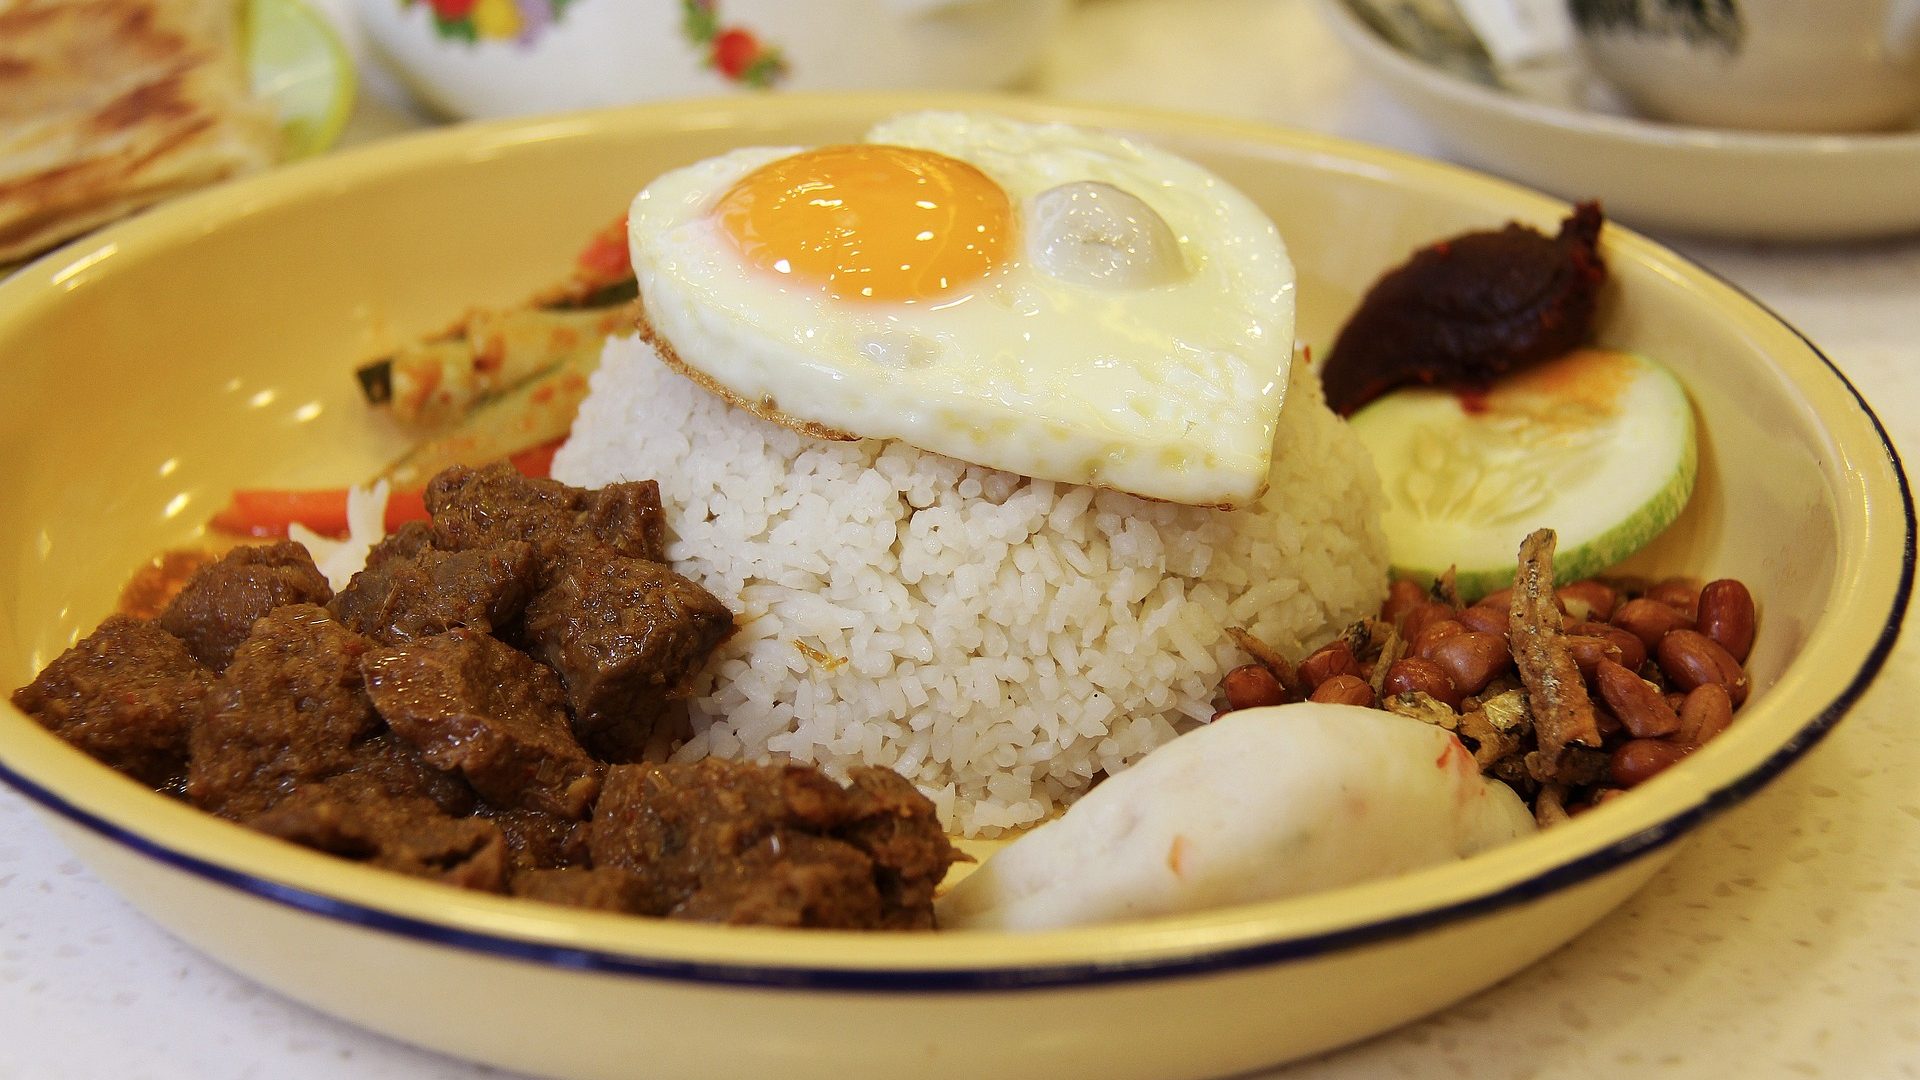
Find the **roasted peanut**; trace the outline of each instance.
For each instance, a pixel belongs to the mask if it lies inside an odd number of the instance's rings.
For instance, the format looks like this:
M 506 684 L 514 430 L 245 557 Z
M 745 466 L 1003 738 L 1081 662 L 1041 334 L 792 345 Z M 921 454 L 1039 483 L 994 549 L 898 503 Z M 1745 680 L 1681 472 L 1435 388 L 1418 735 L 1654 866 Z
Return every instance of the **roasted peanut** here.
M 1409 611 L 1402 620 L 1400 627 L 1402 638 L 1410 642 L 1417 638 L 1420 631 L 1432 623 L 1452 619 L 1455 613 L 1454 609 L 1445 604 L 1436 602 L 1425 602 Z
M 1594 711 L 1596 722 L 1596 728 L 1603 737 L 1609 738 L 1623 731 L 1624 727 L 1620 721 L 1601 704 L 1596 704 Z
M 1671 742 L 1652 739 L 1633 739 L 1616 748 L 1610 756 L 1608 770 L 1612 782 L 1622 788 L 1630 788 L 1642 783 L 1675 764 L 1687 755 L 1686 749 Z
M 1749 656 L 1756 628 L 1755 606 L 1749 590 L 1737 579 L 1720 579 L 1706 585 L 1699 595 L 1697 614 L 1698 631 L 1722 646 L 1737 662 L 1744 663 Z
M 1646 650 L 1652 651 L 1664 636 L 1672 630 L 1692 627 L 1692 620 L 1672 606 L 1659 601 L 1641 597 L 1627 602 L 1619 607 L 1610 620 L 1611 624 L 1627 631 L 1639 639 Z
M 1301 661 L 1297 669 L 1298 676 L 1311 692 L 1332 676 L 1356 674 L 1359 666 L 1350 645 L 1344 638 L 1338 638 L 1314 652 Z
M 1383 692 L 1389 696 L 1412 692 L 1424 693 L 1456 709 L 1463 696 L 1445 670 L 1433 661 L 1415 657 L 1408 657 L 1397 661 L 1389 667 L 1383 683 Z
M 1491 608 L 1504 612 L 1510 610 L 1513 588 L 1509 586 L 1496 590 L 1485 595 L 1475 602 L 1474 606 Z M 1555 600 L 1555 605 L 1564 615 L 1567 611 L 1566 605 L 1557 594 Z
M 1498 635 L 1471 631 L 1464 631 L 1445 638 L 1436 644 L 1428 658 L 1445 670 L 1462 696 L 1477 693 L 1497 675 L 1511 667 L 1512 659 L 1506 640 Z
M 1617 662 L 1631 670 L 1639 670 L 1646 660 L 1648 647 L 1633 633 L 1607 622 L 1590 621 L 1569 624 L 1564 632 L 1571 637 L 1586 637 L 1597 638 L 1616 647 L 1620 653 Z
M 1688 692 L 1701 685 L 1716 683 L 1725 686 L 1735 709 L 1745 701 L 1749 687 L 1747 675 L 1740 663 L 1725 649 L 1711 639 L 1694 630 L 1676 629 L 1664 635 L 1654 653 L 1661 669 L 1677 689 Z
M 1618 602 L 1618 593 L 1608 585 L 1589 579 L 1570 583 L 1555 589 L 1556 596 L 1562 608 L 1571 618 L 1604 621 L 1611 616 Z
M 1364 679 L 1351 675 L 1336 675 L 1322 683 L 1312 693 L 1310 701 L 1370 707 L 1376 703 L 1372 688 Z
M 1570 635 L 1565 638 L 1565 645 L 1584 678 L 1590 683 L 1595 679 L 1598 666 L 1603 660 L 1619 664 L 1622 660 L 1622 652 L 1618 645 L 1602 637 Z
M 1698 603 L 1702 589 L 1702 583 L 1699 578 L 1685 577 L 1671 577 L 1656 584 L 1643 593 L 1643 598 L 1666 604 L 1680 612 L 1690 621 L 1696 618 Z
M 1465 632 L 1465 625 L 1454 619 L 1444 619 L 1429 624 L 1422 629 L 1417 637 L 1412 640 L 1409 650 L 1409 655 L 1431 659 L 1431 651 L 1438 643 L 1446 638 Z
M 1494 591 L 1484 595 L 1476 601 L 1474 606 L 1480 606 L 1492 608 L 1504 611 L 1509 608 L 1513 589 L 1509 586 Z
M 1679 710 L 1680 727 L 1675 740 L 1688 748 L 1697 748 L 1725 730 L 1731 724 L 1733 708 L 1731 698 L 1723 685 L 1706 682 L 1687 694 Z
M 1659 690 L 1622 665 L 1609 661 L 1602 661 L 1596 670 L 1595 685 L 1608 708 L 1635 738 L 1654 738 L 1671 734 L 1680 729 L 1681 721 Z
M 1223 688 L 1230 709 L 1235 710 L 1285 703 L 1286 696 L 1279 682 L 1269 670 L 1260 664 L 1248 664 L 1229 670 L 1223 681 Z
M 1509 631 L 1509 614 L 1506 609 L 1481 605 L 1463 609 L 1453 619 L 1469 630 L 1486 633 L 1494 633 L 1505 637 Z
M 1380 609 L 1379 617 L 1381 621 L 1395 625 L 1410 611 L 1428 600 L 1427 590 L 1415 580 L 1402 578 L 1391 582 L 1387 596 Z

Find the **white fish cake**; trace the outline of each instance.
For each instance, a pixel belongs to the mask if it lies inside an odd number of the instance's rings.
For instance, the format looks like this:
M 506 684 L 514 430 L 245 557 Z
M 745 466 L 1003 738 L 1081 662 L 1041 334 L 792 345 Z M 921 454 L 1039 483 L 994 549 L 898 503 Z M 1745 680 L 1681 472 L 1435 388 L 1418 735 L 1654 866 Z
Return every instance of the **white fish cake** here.
M 1380 710 L 1317 702 L 1238 711 L 1174 740 L 1090 792 L 1058 819 L 1038 827 L 998 852 L 939 901 L 937 915 L 942 928 L 1041 930 L 1167 915 L 1288 897 L 1398 874 L 1474 854 L 1534 832 L 1533 818 L 1511 788 L 1482 776 L 1471 755 L 1451 732 Z
M 1249 505 L 1264 488 L 1294 345 L 1294 272 L 1276 227 L 1246 196 L 1191 162 L 1129 138 L 1060 125 L 1034 125 L 983 114 L 925 112 L 888 120 L 850 147 L 742 149 L 659 177 L 631 204 L 630 245 L 648 325 L 670 363 L 737 404 L 815 435 L 899 440 L 969 462 L 1042 479 L 1097 485 L 1165 501 L 1230 508 Z

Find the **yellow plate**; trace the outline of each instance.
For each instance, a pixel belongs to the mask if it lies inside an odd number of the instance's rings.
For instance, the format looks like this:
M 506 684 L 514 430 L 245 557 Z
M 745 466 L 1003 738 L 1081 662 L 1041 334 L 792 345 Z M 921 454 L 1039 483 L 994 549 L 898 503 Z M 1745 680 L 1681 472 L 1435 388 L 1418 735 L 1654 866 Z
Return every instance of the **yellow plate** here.
M 521 903 L 385 874 L 254 835 L 159 796 L 83 758 L 12 709 L 0 707 L 0 773 L 36 801 L 98 872 L 159 922 L 229 966 L 308 1003 L 403 1039 L 531 1072 L 564 1076 L 944 1076 L 1224 1076 L 1329 1047 L 1399 1024 L 1498 980 L 1574 936 L 1649 877 L 1699 822 L 1755 791 L 1832 727 L 1884 662 L 1911 587 L 1912 510 L 1898 462 L 1872 414 L 1812 345 L 1740 292 L 1639 235 L 1612 229 L 1604 247 L 1615 273 L 1600 337 L 1662 359 L 1687 385 L 1701 420 L 1699 494 L 1637 565 L 1739 577 L 1759 585 L 1764 609 L 1754 699 L 1728 734 L 1650 784 L 1557 830 L 1458 864 L 1317 896 L 1130 925 L 1029 935 L 799 933 L 672 924 Z M 565 269 L 574 248 L 656 173 L 742 144 L 846 141 L 887 113 L 926 106 L 984 108 L 1138 132 L 1221 173 L 1274 215 L 1300 269 L 1300 334 L 1320 351 L 1369 281 L 1419 243 L 1512 219 L 1553 226 L 1564 204 L 1466 171 L 1341 141 L 1228 121 L 997 98 L 796 96 L 660 106 L 447 130 L 335 155 L 186 198 L 40 260 L 0 286 L 0 356 L 7 358 L 0 426 L 0 685 L 16 686 L 107 612 L 130 566 L 184 540 L 234 486 L 336 483 L 371 472 L 397 448 L 357 399 L 351 364 L 476 304 L 517 299 Z

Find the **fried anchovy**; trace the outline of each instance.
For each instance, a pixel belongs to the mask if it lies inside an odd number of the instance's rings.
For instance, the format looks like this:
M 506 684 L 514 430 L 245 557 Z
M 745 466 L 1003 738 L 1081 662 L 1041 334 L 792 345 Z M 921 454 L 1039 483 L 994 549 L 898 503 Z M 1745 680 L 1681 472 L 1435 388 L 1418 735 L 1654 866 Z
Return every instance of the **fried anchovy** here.
M 1393 625 L 1385 622 L 1380 648 L 1369 683 L 1377 698 L 1384 696 L 1386 676 L 1392 665 L 1404 657 L 1407 651 L 1407 644 Z
M 1567 745 L 1577 743 L 1592 747 L 1601 747 L 1602 739 L 1584 681 L 1564 641 L 1563 623 L 1554 595 L 1553 558 L 1556 536 L 1552 529 L 1539 529 L 1527 537 L 1520 546 L 1518 570 L 1510 604 L 1509 625 L 1514 661 L 1528 694 L 1539 750 L 1549 763 L 1559 762 Z
M 1228 626 L 1225 631 L 1241 649 L 1249 654 L 1272 674 L 1290 701 L 1299 701 L 1305 697 L 1304 688 L 1294 667 L 1283 654 L 1242 627 Z
M 1543 829 L 1571 820 L 1565 805 L 1566 789 L 1564 785 L 1557 783 L 1548 783 L 1543 785 L 1536 798 L 1535 809 L 1536 825 Z

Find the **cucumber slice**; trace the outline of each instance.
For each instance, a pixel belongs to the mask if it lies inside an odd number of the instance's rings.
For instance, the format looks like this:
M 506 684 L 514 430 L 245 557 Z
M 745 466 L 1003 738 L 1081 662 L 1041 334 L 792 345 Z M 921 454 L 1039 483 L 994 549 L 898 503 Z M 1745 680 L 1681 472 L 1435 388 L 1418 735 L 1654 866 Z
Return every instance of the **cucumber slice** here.
M 1427 388 L 1402 388 L 1356 412 L 1350 423 L 1372 455 L 1387 494 L 1383 521 L 1395 574 L 1428 580 L 1455 566 L 1457 587 L 1468 600 L 1512 583 L 1519 542 L 1537 527 L 1557 531 L 1556 578 L 1569 582 L 1603 571 L 1645 545 L 1676 519 L 1691 493 L 1698 468 L 1693 416 L 1686 394 L 1673 374 L 1640 355 L 1606 350 L 1580 350 L 1512 376 L 1477 396 Z

